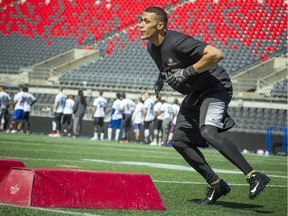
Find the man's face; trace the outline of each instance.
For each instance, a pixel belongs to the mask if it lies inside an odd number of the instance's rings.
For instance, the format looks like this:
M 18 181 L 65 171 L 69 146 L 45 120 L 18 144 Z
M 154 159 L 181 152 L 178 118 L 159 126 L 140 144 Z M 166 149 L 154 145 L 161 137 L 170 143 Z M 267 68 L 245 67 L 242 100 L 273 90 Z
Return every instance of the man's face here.
M 154 13 L 144 12 L 141 19 L 140 28 L 140 36 L 141 40 L 150 40 L 150 41 L 157 37 L 157 34 L 160 29 L 159 28 L 159 22 L 156 17 L 156 14 Z
M 143 102 L 144 101 L 148 98 L 149 98 L 149 97 L 148 93 L 145 92 L 142 97 Z

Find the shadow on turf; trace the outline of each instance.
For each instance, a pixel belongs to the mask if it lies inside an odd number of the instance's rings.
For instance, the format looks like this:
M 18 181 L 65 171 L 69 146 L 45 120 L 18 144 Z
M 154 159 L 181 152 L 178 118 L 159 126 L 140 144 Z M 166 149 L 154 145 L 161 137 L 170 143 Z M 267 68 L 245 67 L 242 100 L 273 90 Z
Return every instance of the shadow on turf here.
M 259 205 L 250 204 L 244 203 L 239 203 L 231 202 L 221 201 L 217 201 L 213 204 L 212 205 L 225 207 L 228 208 L 235 209 L 252 210 L 258 213 L 267 214 L 275 213 L 272 211 L 265 211 L 259 210 L 259 208 L 263 208 L 265 206 Z M 195 203 L 197 202 L 201 200 L 202 199 L 192 199 L 187 201 Z

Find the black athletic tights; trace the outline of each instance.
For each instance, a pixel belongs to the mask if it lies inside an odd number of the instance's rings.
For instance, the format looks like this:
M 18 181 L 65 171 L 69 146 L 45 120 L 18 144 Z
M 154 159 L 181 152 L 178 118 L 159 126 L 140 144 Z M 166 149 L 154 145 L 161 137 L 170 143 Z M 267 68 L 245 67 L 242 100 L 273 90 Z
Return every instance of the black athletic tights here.
M 253 169 L 246 160 L 237 148 L 233 142 L 220 135 L 217 127 L 208 125 L 204 125 L 200 130 L 202 136 L 205 140 L 222 154 L 226 158 L 241 170 L 245 175 L 252 171 Z M 190 165 L 199 173 L 205 178 L 208 184 L 210 184 L 218 179 L 218 177 L 211 168 L 206 161 L 203 154 L 201 152 L 197 147 L 187 143 L 180 141 L 173 141 L 172 143 L 174 148 L 178 151 L 187 162 Z

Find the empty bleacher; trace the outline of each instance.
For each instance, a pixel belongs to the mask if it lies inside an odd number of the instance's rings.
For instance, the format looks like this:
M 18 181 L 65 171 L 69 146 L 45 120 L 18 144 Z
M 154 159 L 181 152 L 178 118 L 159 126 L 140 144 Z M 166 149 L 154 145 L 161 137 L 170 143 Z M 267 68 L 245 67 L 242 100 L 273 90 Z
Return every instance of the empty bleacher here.
M 288 86 L 287 88 L 288 84 L 288 80 L 286 77 L 286 79 L 278 81 L 278 82 L 274 84 L 272 89 L 271 90 L 271 96 L 273 97 L 282 98 L 286 98 L 287 100 Z
M 44 59 L 81 45 L 98 43 L 103 45 L 103 39 L 106 45 L 101 47 L 104 55 L 110 55 L 115 58 L 126 59 L 131 50 L 139 50 L 139 58 L 143 57 L 143 49 L 134 41 L 139 39 L 137 28 L 137 22 L 144 8 L 155 3 L 154 1 L 135 1 L 133 7 L 130 7 L 131 1 L 68 1 L 56 0 L 44 1 L 29 0 L 21 2 L 15 2 L 4 9 L 0 9 L 1 20 L 0 24 L 1 50 L 1 63 L 0 68 L 7 71 L 16 71 L 22 66 L 31 65 Z M 248 1 L 230 1 L 224 0 L 214 1 L 210 0 L 182 1 L 173 1 L 163 0 L 156 3 L 169 10 L 169 17 L 170 21 L 169 28 L 176 29 L 202 40 L 215 45 L 224 51 L 226 57 L 221 64 L 232 74 L 265 60 L 286 50 L 286 5 L 284 1 L 260 1 L 254 0 Z M 114 41 L 104 39 L 114 35 L 122 31 L 127 31 L 131 47 L 124 41 L 121 46 L 116 46 Z M 135 70 L 139 70 L 138 62 L 134 63 Z M 127 49 L 127 52 L 113 52 L 114 50 L 123 51 Z M 72 83 L 78 82 L 76 76 Z M 156 69 L 151 66 L 149 71 Z M 65 74 L 61 80 L 66 80 Z M 111 82 L 116 81 L 102 78 Z M 11 41 L 16 41 L 12 45 Z

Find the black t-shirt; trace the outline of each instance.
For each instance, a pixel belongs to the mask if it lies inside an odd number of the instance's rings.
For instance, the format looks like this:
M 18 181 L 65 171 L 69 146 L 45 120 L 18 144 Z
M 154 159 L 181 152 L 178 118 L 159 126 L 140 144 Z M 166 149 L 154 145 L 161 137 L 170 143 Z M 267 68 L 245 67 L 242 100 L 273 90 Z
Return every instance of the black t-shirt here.
M 195 39 L 192 37 L 176 31 L 168 30 L 166 33 L 164 40 L 162 44 L 158 46 L 156 46 L 150 42 L 148 44 L 147 49 L 152 58 L 156 64 L 162 76 L 165 80 L 172 74 L 170 69 L 184 68 L 188 67 L 194 64 L 199 61 L 203 54 L 203 51 L 208 44 Z M 187 94 L 193 91 L 194 92 L 200 91 L 203 93 L 207 91 L 216 90 L 221 90 L 225 88 L 230 88 L 232 87 L 230 79 L 228 75 L 224 69 L 217 64 L 208 70 L 190 78 L 185 85 L 175 90 L 183 94 Z

